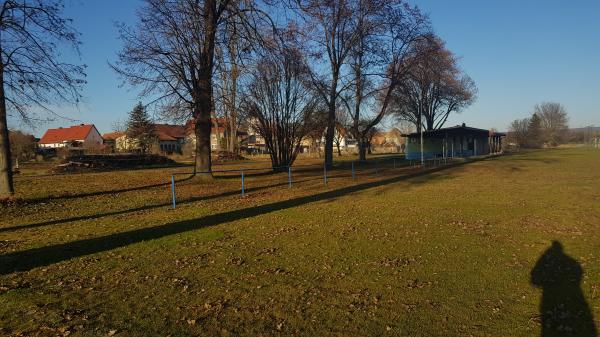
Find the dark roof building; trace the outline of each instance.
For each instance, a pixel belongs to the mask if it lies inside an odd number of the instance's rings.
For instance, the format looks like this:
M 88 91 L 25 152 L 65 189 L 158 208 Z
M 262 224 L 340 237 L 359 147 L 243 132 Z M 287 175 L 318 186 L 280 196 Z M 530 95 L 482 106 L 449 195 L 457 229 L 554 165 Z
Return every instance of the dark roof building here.
M 451 157 L 465 157 L 483 155 L 501 152 L 503 139 L 506 135 L 504 133 L 492 132 L 490 130 L 469 127 L 464 124 L 452 127 L 423 131 L 423 159 Z M 412 160 L 421 159 L 421 145 L 419 132 L 402 135 L 407 138 L 406 147 L 406 159 Z

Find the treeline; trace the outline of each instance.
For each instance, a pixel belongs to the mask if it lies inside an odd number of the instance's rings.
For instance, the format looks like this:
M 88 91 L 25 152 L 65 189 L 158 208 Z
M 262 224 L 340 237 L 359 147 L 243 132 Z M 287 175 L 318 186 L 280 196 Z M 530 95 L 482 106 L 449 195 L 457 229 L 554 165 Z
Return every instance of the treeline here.
M 508 139 L 508 143 L 518 147 L 529 148 L 554 147 L 569 141 L 568 113 L 560 103 L 546 102 L 535 106 L 534 111 L 531 116 L 527 118 L 514 120 L 509 127 Z
M 332 166 L 336 127 L 344 127 L 358 142 L 360 159 L 365 159 L 369 141 L 377 125 L 388 117 L 411 123 L 419 130 L 441 128 L 451 113 L 458 112 L 473 102 L 477 91 L 473 80 L 462 71 L 455 56 L 432 30 L 428 16 L 404 0 L 289 0 L 277 2 L 261 0 L 143 0 L 134 25 L 118 24 L 123 47 L 112 67 L 128 84 L 139 89 L 140 95 L 161 118 L 178 121 L 193 121 L 195 137 L 196 172 L 211 172 L 211 123 L 218 116 L 227 121 L 228 149 L 235 152 L 239 126 L 251 126 L 264 138 L 274 166 L 291 165 L 298 154 L 302 137 L 324 135 L 324 165 Z M 57 61 L 60 55 L 58 46 L 79 48 L 78 34 L 62 15 L 62 0 L 24 0 L 3 2 L 2 22 L 25 23 L 4 26 L 0 40 L 3 53 L 1 69 L 4 81 L 6 110 L 0 105 L 0 194 L 12 194 L 11 161 L 6 119 L 7 111 L 13 111 L 32 122 L 30 108 L 57 106 L 62 103 L 78 103 L 84 82 L 84 66 Z
M 324 136 L 324 158 L 326 166 L 332 164 L 336 128 L 342 126 L 358 143 L 360 159 L 365 159 L 368 142 L 376 126 L 385 118 L 391 116 L 413 123 L 417 128 L 432 129 L 442 127 L 450 113 L 459 111 L 473 102 L 476 92 L 474 82 L 462 72 L 454 55 L 432 31 L 428 17 L 417 8 L 401 0 L 344 0 L 332 1 L 292 0 L 284 2 L 241 1 L 146 0 L 138 13 L 138 23 L 132 26 L 121 25 L 121 37 L 124 47 L 114 68 L 131 85 L 141 87 L 143 94 L 155 98 L 153 102 L 165 119 L 194 121 L 196 141 L 197 172 L 211 172 L 210 141 L 211 120 L 222 116 L 226 122 L 227 150 L 237 151 L 237 131 L 240 126 L 250 127 L 264 138 L 274 167 L 291 164 L 299 153 L 301 140 L 308 135 Z

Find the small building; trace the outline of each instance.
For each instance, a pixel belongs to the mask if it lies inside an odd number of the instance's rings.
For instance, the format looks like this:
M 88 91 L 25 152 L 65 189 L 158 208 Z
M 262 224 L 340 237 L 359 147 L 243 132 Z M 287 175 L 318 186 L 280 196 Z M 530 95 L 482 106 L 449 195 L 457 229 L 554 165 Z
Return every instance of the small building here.
M 506 134 L 496 132 L 494 133 L 489 130 L 469 127 L 464 124 L 458 126 L 426 131 L 423 132 L 423 157 L 426 159 L 449 157 L 466 157 L 484 155 L 502 152 L 502 144 Z M 411 160 L 421 159 L 420 132 L 415 132 L 402 135 L 407 138 L 406 147 L 406 159 Z
M 338 149 L 342 152 L 349 153 L 358 153 L 358 141 L 352 137 L 350 131 L 344 126 L 340 123 L 336 123 L 334 131 L 333 144 L 334 151 L 335 153 Z M 321 138 L 317 140 L 317 144 L 320 151 L 323 151 L 325 147 L 326 141 L 327 128 L 324 128 Z M 307 151 L 310 149 L 311 145 L 311 137 L 306 137 L 308 140 L 300 145 Z
M 114 148 L 117 142 L 117 138 L 121 137 L 125 135 L 125 132 L 115 131 L 116 132 L 112 132 L 106 133 L 102 135 L 102 139 L 104 140 L 104 145 Z
M 103 145 L 103 138 L 93 124 L 82 124 L 64 128 L 56 128 L 47 130 L 38 143 L 40 148 L 51 148 L 55 149 L 59 148 L 76 149 L 82 149 L 97 148 Z
M 185 127 L 181 125 L 159 124 L 153 124 L 152 134 L 155 138 L 155 144 L 153 145 L 158 152 L 169 154 L 178 153 L 182 153 L 182 148 L 186 139 Z M 115 149 L 119 151 L 129 151 L 138 150 L 140 146 L 136 139 L 131 139 L 124 133 L 115 139 Z
M 226 142 L 226 137 L 228 137 L 228 120 L 225 118 L 211 118 L 211 128 L 210 141 L 211 151 L 218 151 L 227 147 Z M 194 148 L 196 145 L 195 122 L 193 120 L 189 120 L 184 127 L 185 131 L 185 142 L 189 144 Z M 237 133 L 237 137 L 238 143 L 248 142 L 248 133 L 238 130 Z
M 379 131 L 374 134 L 371 140 L 371 148 L 379 152 L 386 153 L 397 153 L 401 152 L 402 144 L 404 144 L 406 140 L 402 137 L 402 133 L 397 128 L 393 128 L 387 131 Z
M 154 124 L 153 135 L 157 137 L 159 152 L 170 154 L 176 153 L 181 154 L 182 152 L 182 148 L 186 140 L 186 136 L 185 127 L 180 125 L 158 124 Z

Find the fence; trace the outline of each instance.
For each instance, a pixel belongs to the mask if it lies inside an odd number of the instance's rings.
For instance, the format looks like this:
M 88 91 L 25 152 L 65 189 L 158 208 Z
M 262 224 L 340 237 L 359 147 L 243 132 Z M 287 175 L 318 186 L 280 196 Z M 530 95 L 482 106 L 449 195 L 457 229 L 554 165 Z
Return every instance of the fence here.
M 426 159 L 422 166 L 419 160 L 406 160 L 402 157 L 388 157 L 386 158 L 367 161 L 363 162 L 357 161 L 344 162 L 332 165 L 328 170 L 327 165 L 297 165 L 263 168 L 251 168 L 224 170 L 217 170 L 200 172 L 196 172 L 196 174 L 233 173 L 239 174 L 241 186 L 240 193 L 242 197 L 246 196 L 246 183 L 245 178 L 247 172 L 266 171 L 270 170 L 274 172 L 283 173 L 287 171 L 287 182 L 288 188 L 292 188 L 293 184 L 293 173 L 295 169 L 316 168 L 322 167 L 323 183 L 327 186 L 329 174 L 333 170 L 337 170 L 350 169 L 352 181 L 357 181 L 357 172 L 361 167 L 364 168 L 368 166 L 373 169 L 375 175 L 379 174 L 380 170 L 391 164 L 392 169 L 403 167 L 430 167 L 445 164 L 452 160 L 451 158 L 436 158 Z M 175 175 L 189 175 L 194 174 L 189 172 L 180 172 L 178 173 L 173 173 L 171 177 L 171 188 L 172 206 L 174 210 L 177 206 L 176 187 Z

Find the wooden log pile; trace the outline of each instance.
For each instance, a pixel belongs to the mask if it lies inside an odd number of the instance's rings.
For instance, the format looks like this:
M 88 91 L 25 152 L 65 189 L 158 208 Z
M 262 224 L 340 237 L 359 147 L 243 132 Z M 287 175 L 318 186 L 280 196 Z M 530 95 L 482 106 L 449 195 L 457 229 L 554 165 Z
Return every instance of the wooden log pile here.
M 88 171 L 99 170 L 105 170 L 131 168 L 159 165 L 172 165 L 176 163 L 172 160 L 163 156 L 152 154 L 140 155 L 142 154 L 99 154 L 97 155 L 75 155 L 67 157 L 63 162 L 52 169 L 52 173 L 62 173 Z

